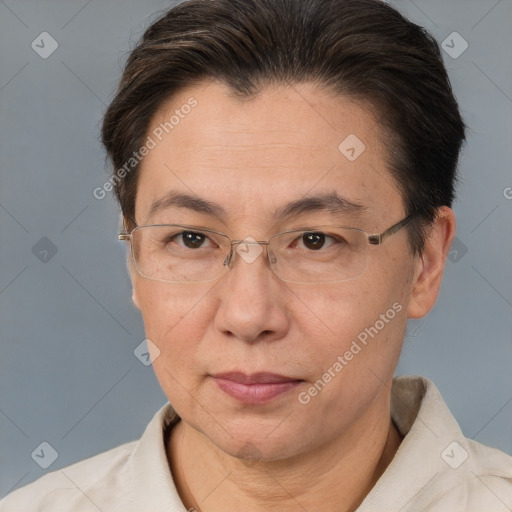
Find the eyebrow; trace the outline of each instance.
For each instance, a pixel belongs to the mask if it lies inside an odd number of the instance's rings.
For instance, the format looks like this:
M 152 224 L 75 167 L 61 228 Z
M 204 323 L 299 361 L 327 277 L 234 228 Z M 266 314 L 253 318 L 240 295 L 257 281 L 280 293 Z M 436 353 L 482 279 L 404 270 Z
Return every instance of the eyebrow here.
M 333 214 L 342 214 L 359 216 L 367 210 L 367 207 L 353 202 L 339 195 L 335 192 L 314 196 L 307 196 L 298 200 L 290 202 L 281 207 L 275 212 L 274 217 L 277 220 L 312 212 L 322 211 L 326 211 Z
M 307 213 L 321 211 L 326 211 L 333 214 L 339 214 L 354 215 L 358 216 L 367 211 L 367 207 L 353 202 L 339 195 L 335 192 L 313 196 L 307 196 L 297 200 L 289 202 L 277 209 L 273 216 L 274 220 L 279 220 Z M 201 213 L 222 218 L 226 216 L 226 210 L 221 206 L 213 202 L 191 195 L 183 193 L 171 192 L 153 202 L 150 208 L 149 214 L 149 218 L 155 214 L 161 211 L 172 207 L 189 209 Z
M 160 211 L 173 207 L 178 208 L 184 208 L 212 216 L 223 217 L 226 212 L 220 205 L 191 195 L 182 193 L 171 192 L 153 202 L 150 208 L 149 214 L 149 218 Z

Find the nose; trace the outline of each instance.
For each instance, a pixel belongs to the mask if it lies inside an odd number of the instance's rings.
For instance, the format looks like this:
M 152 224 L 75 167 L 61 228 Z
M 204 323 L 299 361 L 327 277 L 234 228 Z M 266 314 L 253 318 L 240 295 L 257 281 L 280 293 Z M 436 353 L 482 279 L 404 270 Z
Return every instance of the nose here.
M 215 328 L 226 336 L 249 342 L 277 340 L 285 335 L 289 327 L 289 318 L 286 311 L 285 301 L 286 288 L 271 271 L 266 253 L 265 246 L 258 244 L 253 238 L 247 238 L 243 243 L 234 245 L 233 254 L 229 262 L 231 269 L 223 278 L 221 283 L 216 287 L 219 301 L 215 319 Z

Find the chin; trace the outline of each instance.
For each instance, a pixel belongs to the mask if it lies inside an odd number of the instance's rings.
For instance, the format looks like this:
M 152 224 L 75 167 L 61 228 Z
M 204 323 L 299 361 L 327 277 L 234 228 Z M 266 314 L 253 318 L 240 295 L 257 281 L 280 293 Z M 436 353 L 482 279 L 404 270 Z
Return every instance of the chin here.
M 290 438 L 286 444 L 283 439 L 273 439 L 273 440 L 262 438 L 256 439 L 248 436 L 235 439 L 226 440 L 226 443 L 217 444 L 216 446 L 225 453 L 242 461 L 248 466 L 254 465 L 258 462 L 268 462 L 286 459 L 298 454 L 300 450 Z
M 311 448 L 312 442 L 308 442 L 304 435 L 305 429 L 294 423 L 292 430 L 286 413 L 279 420 L 252 417 L 242 420 L 238 417 L 235 421 L 231 422 L 219 417 L 219 424 L 213 426 L 209 423 L 208 428 L 197 428 L 217 449 L 231 456 L 247 462 L 248 467 L 258 461 L 275 461 L 289 458 L 300 454 Z

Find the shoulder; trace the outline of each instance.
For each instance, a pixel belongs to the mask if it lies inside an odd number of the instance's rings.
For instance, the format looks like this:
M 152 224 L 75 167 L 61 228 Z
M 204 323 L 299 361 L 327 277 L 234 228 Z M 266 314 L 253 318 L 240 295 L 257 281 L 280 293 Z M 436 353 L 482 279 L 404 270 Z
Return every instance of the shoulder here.
M 510 512 L 512 508 L 512 457 L 505 453 L 469 439 L 465 438 L 465 448 L 467 452 L 467 459 L 460 469 L 464 468 L 463 477 L 447 494 L 446 499 L 458 503 L 467 503 L 468 510 L 485 510 L 491 512 Z
M 489 512 L 510 512 L 512 508 L 512 457 L 508 454 L 465 437 L 434 384 L 427 379 L 415 377 L 402 377 L 394 380 L 395 402 L 395 419 L 405 437 L 397 457 L 410 472 L 418 468 L 421 476 L 416 479 L 407 473 L 393 474 L 406 481 L 415 482 L 417 495 L 411 496 L 410 507 L 403 510 L 427 510 L 431 512 L 482 511 Z
M 75 512 L 97 511 L 98 509 L 91 494 L 101 493 L 101 488 L 109 488 L 110 493 L 114 490 L 127 467 L 127 463 L 137 443 L 131 442 L 61 469 L 51 472 L 32 483 L 13 492 L 0 502 L 0 512 L 27 512 L 31 510 L 46 511 L 67 510 Z
M 474 511 L 497 512 L 510 512 L 512 508 L 512 457 L 500 451 L 465 438 L 465 440 L 457 450 L 464 450 L 458 457 L 466 457 L 460 467 L 458 463 L 438 475 L 435 497 L 428 505 L 427 510 L 434 512 Z
M 165 451 L 164 434 L 180 419 L 169 404 L 165 404 L 155 415 L 146 428 L 141 438 L 46 475 L 35 482 L 13 492 L 0 502 L 0 512 L 93 512 L 133 512 L 160 510 L 174 510 L 182 504 L 174 486 Z

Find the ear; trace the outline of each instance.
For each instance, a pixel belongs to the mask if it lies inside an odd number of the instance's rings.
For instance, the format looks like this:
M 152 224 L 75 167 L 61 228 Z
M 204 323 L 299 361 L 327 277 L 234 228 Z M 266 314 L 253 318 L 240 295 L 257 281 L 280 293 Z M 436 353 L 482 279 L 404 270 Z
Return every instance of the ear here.
M 132 291 L 132 300 L 134 304 L 139 310 L 141 309 L 140 306 L 138 298 L 135 287 L 132 285 L 133 286 Z
M 132 287 L 132 300 L 135 306 L 140 310 L 140 305 L 138 297 L 136 290 L 136 278 L 137 274 L 135 269 L 133 267 L 132 259 L 128 253 L 126 263 L 127 267 L 127 271 L 129 276 Z
M 454 237 L 456 224 L 454 212 L 448 207 L 444 206 L 439 208 L 429 234 L 426 238 L 423 252 L 418 258 L 411 297 L 408 309 L 408 318 L 420 318 L 426 315 L 433 307 L 436 301 L 440 288 L 446 260 Z

